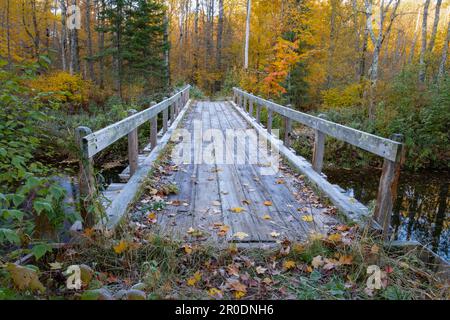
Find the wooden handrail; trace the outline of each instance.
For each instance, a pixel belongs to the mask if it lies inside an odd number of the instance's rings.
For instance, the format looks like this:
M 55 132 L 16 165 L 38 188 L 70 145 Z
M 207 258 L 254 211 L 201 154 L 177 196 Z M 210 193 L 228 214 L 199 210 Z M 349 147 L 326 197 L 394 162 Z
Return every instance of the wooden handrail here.
M 265 107 L 285 117 L 322 132 L 339 140 L 341 140 L 377 155 L 392 161 L 397 161 L 401 152 L 401 143 L 352 128 L 317 117 L 291 109 L 254 95 L 237 88 L 233 88 L 234 92 L 239 95 L 252 100 L 252 102 Z
M 97 191 L 95 184 L 95 180 L 93 166 L 93 156 L 126 135 L 128 135 L 128 154 L 131 177 L 138 169 L 138 136 L 137 131 L 139 126 L 147 122 L 150 122 L 150 139 L 151 149 L 155 149 L 157 142 L 157 117 L 160 112 L 163 112 L 163 132 L 166 133 L 168 126 L 168 122 L 173 123 L 181 108 L 188 102 L 189 98 L 190 84 L 169 98 L 164 98 L 161 102 L 156 104 L 152 103 L 150 107 L 140 112 L 133 110 L 129 110 L 129 117 L 108 126 L 93 133 L 89 128 L 80 126 L 76 130 L 76 142 L 80 150 L 80 169 L 79 173 L 80 197 L 81 210 L 85 226 L 90 227 L 96 222 L 91 211 L 89 212 L 94 195 Z
M 262 105 L 268 109 L 268 122 L 267 129 L 270 134 L 272 130 L 272 125 L 273 111 L 284 117 L 285 135 L 283 140 L 286 147 L 290 146 L 291 120 L 298 122 L 315 130 L 315 138 L 312 163 L 312 167 L 317 173 L 321 173 L 325 149 L 325 136 L 327 135 L 348 143 L 379 156 L 384 157 L 384 162 L 380 179 L 377 198 L 374 213 L 374 219 L 383 230 L 383 238 L 388 239 L 392 209 L 397 193 L 397 188 L 401 166 L 404 162 L 405 152 L 402 135 L 396 134 L 389 139 L 384 138 L 336 123 L 327 120 L 320 116 L 317 117 L 291 109 L 254 95 L 237 88 L 233 88 L 234 98 L 235 104 L 247 113 L 246 105 L 248 101 L 251 110 L 248 113 L 252 116 L 253 103 L 256 103 L 257 112 L 256 121 L 260 125 L 260 109 Z
M 190 88 L 189 84 L 181 91 L 169 98 L 168 98 L 153 106 L 106 127 L 83 137 L 84 149 L 88 151 L 86 156 L 91 157 L 93 156 L 132 131 L 141 125 L 157 115 L 162 111 L 169 108 L 177 102 Z

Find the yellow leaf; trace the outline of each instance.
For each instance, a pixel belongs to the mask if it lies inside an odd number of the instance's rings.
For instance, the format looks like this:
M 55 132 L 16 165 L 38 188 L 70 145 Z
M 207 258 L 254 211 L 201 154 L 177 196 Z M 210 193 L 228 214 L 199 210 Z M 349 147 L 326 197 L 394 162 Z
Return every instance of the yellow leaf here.
M 379 248 L 375 243 L 371 248 L 371 253 L 374 254 L 378 254 L 379 252 Z
M 312 222 L 313 220 L 313 216 L 311 215 L 304 215 L 306 216 L 302 216 L 302 220 L 306 222 Z
M 272 219 L 270 215 L 267 214 L 262 217 L 264 220 L 271 220 Z
M 195 232 L 195 229 L 191 227 L 190 227 L 187 232 L 189 234 L 191 234 Z
M 272 206 L 272 202 L 270 201 L 264 201 L 264 205 L 267 206 Z
M 128 247 L 128 246 L 127 242 L 122 239 L 117 245 L 113 246 L 113 248 L 116 254 L 120 254 L 125 251 Z
M 191 254 L 193 250 L 191 246 L 187 244 L 186 243 L 183 247 L 185 252 L 188 254 Z
M 54 263 L 49 263 L 49 265 L 52 271 L 53 270 L 58 270 L 62 269 L 62 264 L 58 262 L 52 262 Z
M 234 291 L 234 297 L 237 299 L 239 299 L 245 296 L 246 293 L 241 291 Z
M 202 276 L 200 271 L 196 271 L 194 274 L 194 278 L 198 281 L 200 281 Z
M 295 262 L 291 260 L 288 260 L 283 262 L 283 268 L 287 270 L 289 270 L 295 268 L 296 264 Z
M 190 286 L 194 286 L 196 283 L 197 282 L 195 278 L 192 277 L 187 280 L 187 285 Z
M 230 227 L 226 225 L 221 225 L 223 226 L 220 226 L 218 233 L 219 236 L 225 236 L 229 230 L 230 228 Z
M 278 179 L 277 181 L 276 179 L 276 184 L 283 184 L 286 182 L 282 179 Z
M 279 237 L 280 233 L 278 233 L 274 231 L 270 233 L 271 236 L 275 238 L 278 237 Z
M 32 291 L 36 290 L 41 292 L 45 292 L 45 288 L 40 281 L 36 270 L 25 266 L 20 266 L 16 264 L 12 263 L 8 263 L 6 267 L 10 274 L 15 286 L 20 290 L 32 290 Z
M 222 292 L 222 291 L 216 288 L 212 288 L 208 290 L 208 294 L 213 297 L 216 298 L 217 298 L 221 299 L 223 297 Z
M 242 232 L 237 232 L 232 236 L 237 238 L 239 238 L 237 239 L 243 240 L 243 239 L 248 237 L 250 236 L 246 233 Z
M 304 252 L 305 248 L 302 244 L 296 243 L 293 246 L 293 251 L 298 254 L 299 253 L 300 253 Z
M 235 207 L 233 208 L 232 208 L 229 210 L 235 213 L 241 213 L 244 209 L 240 207 Z
M 333 234 L 332 234 L 328 236 L 328 240 L 332 241 L 333 242 L 337 242 L 341 241 L 342 237 L 341 234 L 335 233 Z
M 150 212 L 152 213 L 149 213 L 147 217 L 150 222 L 150 223 L 155 224 L 157 221 L 157 217 L 155 212 Z
M 344 255 L 339 258 L 339 263 L 342 265 L 351 265 L 353 261 L 353 257 L 349 255 Z

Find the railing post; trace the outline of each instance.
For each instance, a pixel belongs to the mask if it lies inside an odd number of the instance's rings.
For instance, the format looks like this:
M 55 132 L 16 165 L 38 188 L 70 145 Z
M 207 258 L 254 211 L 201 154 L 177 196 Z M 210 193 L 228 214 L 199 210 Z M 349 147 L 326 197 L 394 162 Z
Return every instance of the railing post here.
M 322 132 L 316 129 L 315 132 L 315 139 L 313 149 L 312 166 L 314 170 L 318 173 L 321 173 L 323 166 L 323 162 L 325 146 L 325 139 L 326 135 Z M 319 117 L 325 119 L 325 115 L 320 113 Z
M 168 113 L 168 108 L 165 108 L 163 111 L 163 133 L 166 133 L 168 129 L 168 118 L 169 114 Z
M 130 171 L 130 176 L 131 176 L 137 171 L 138 165 L 138 129 L 136 128 L 129 133 L 128 134 L 128 155 Z M 128 111 L 128 115 L 131 116 L 137 112 L 137 111 L 133 109 Z
M 402 143 L 397 152 L 397 157 L 395 162 L 384 158 L 384 161 L 378 191 L 374 214 L 374 220 L 383 228 L 383 239 L 388 240 L 393 205 L 397 196 L 397 191 L 401 165 L 403 164 L 405 155 L 405 149 Z M 399 142 L 404 142 L 404 137 L 400 134 L 393 134 L 390 139 Z
M 248 101 L 248 110 L 245 108 L 244 110 L 249 113 L 250 113 L 250 110 L 253 110 L 253 106 L 254 102 L 252 98 L 249 98 Z
M 150 119 L 150 143 L 152 151 L 156 146 L 157 144 L 157 134 L 158 130 L 157 125 L 157 120 L 158 116 L 157 115 Z M 151 102 L 150 106 L 152 107 L 152 106 L 156 105 L 156 102 Z
M 292 128 L 292 122 L 290 118 L 286 117 L 284 117 L 284 129 L 285 127 L 284 134 L 284 145 L 289 148 L 291 144 L 291 139 L 290 139 Z M 291 108 L 291 105 L 287 105 L 286 107 Z
M 93 162 L 92 158 L 89 158 L 87 154 L 87 149 L 84 143 L 83 138 L 88 135 L 92 133 L 92 130 L 87 127 L 81 126 L 75 129 L 75 134 L 76 142 L 80 149 L 81 154 L 80 157 L 79 183 L 80 201 L 80 214 L 83 219 L 83 223 L 85 227 L 92 227 L 95 223 L 95 218 L 92 212 L 89 208 L 92 203 L 92 198 L 96 191 L 94 171 L 93 166 Z
M 268 115 L 267 126 L 267 130 L 270 135 L 272 131 L 272 124 L 273 118 L 273 114 L 271 109 L 267 108 Z
M 180 107 L 184 107 L 185 103 L 186 105 L 189 100 L 190 96 L 190 88 L 186 90 L 186 95 L 185 100 L 182 106 Z
M 261 122 L 261 105 L 257 103 L 256 104 L 256 121 L 259 125 Z
M 249 105 L 248 113 L 252 118 L 253 116 L 253 107 L 254 109 L 253 101 L 251 101 L 251 103 Z

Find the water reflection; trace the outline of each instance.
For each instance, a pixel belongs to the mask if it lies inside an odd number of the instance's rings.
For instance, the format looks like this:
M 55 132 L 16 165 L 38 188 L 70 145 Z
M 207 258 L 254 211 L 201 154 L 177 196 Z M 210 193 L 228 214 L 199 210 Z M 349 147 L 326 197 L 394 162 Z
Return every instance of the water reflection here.
M 449 245 L 450 239 L 450 233 L 449 229 L 450 219 L 449 207 L 450 208 L 449 190 L 450 172 L 439 172 L 410 174 L 402 172 L 400 179 L 398 196 L 394 204 L 392 222 L 397 240 L 416 240 L 426 245 L 446 259 L 450 259 Z M 372 170 L 334 170 L 325 171 L 329 181 L 339 185 L 350 193 L 361 202 L 367 205 L 376 198 L 379 179 L 381 172 Z

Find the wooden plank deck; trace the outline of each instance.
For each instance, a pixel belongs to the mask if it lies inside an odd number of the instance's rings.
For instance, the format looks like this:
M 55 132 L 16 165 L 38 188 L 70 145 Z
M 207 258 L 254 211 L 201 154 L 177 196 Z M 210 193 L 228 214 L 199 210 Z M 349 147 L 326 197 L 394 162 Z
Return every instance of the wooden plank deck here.
M 151 227 L 165 235 L 183 239 L 194 239 L 188 232 L 190 228 L 201 231 L 204 236 L 199 238 L 220 243 L 232 242 L 251 243 L 270 243 L 287 238 L 293 240 L 304 240 L 313 232 L 326 233 L 330 225 L 338 223 L 333 217 L 325 213 L 328 207 L 317 202 L 316 198 L 311 199 L 311 190 L 297 177 L 287 171 L 280 171 L 271 175 L 263 175 L 260 170 L 262 165 L 270 162 L 268 158 L 260 157 L 257 164 L 248 160 L 254 156 L 248 148 L 244 148 L 246 164 L 203 163 L 179 165 L 177 171 L 165 178 L 167 183 L 177 184 L 179 190 L 179 194 L 169 196 L 166 200 L 168 204 L 165 209 L 157 213 L 157 223 Z M 195 120 L 200 121 L 203 131 L 211 128 L 220 130 L 224 136 L 227 129 L 246 129 L 251 127 L 235 110 L 229 102 L 206 102 L 200 101 L 191 106 L 181 127 L 193 132 Z M 218 226 L 227 225 L 229 229 L 225 236 L 218 236 Z M 237 213 L 230 210 L 237 207 L 243 208 L 243 212 Z M 313 215 L 313 221 L 304 221 L 302 217 Z M 239 240 L 235 233 L 244 233 L 248 235 Z M 203 142 L 203 150 L 212 142 Z M 246 142 L 236 139 L 238 146 Z M 192 146 L 191 153 L 199 151 Z M 142 207 L 144 203 L 138 203 L 136 207 Z M 302 190 L 295 188 L 300 183 Z M 147 223 L 143 217 L 140 223 Z M 264 144 L 257 147 L 264 148 Z

